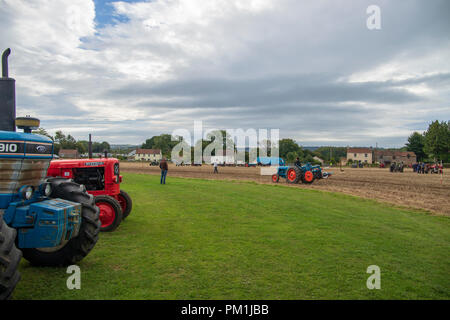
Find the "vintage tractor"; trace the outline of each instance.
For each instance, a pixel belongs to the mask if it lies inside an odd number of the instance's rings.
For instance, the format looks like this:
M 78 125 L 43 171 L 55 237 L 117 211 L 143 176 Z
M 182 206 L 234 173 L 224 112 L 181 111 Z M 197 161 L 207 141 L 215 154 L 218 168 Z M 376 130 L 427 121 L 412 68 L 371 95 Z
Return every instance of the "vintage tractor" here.
M 99 210 L 95 205 L 93 196 L 89 195 L 83 186 L 70 180 L 59 178 L 46 178 L 48 169 L 53 153 L 53 142 L 50 138 L 30 133 L 39 126 L 39 120 L 31 117 L 16 118 L 15 97 L 15 80 L 8 77 L 8 57 L 11 51 L 7 48 L 2 55 L 2 78 L 0 78 L 0 240 L 0 300 L 9 298 L 20 278 L 18 267 L 22 256 L 34 265 L 49 266 L 61 266 L 75 264 L 81 260 L 90 252 L 97 242 L 100 229 Z M 25 132 L 16 132 L 16 126 Z
M 295 165 L 293 166 L 279 166 L 276 174 L 272 174 L 272 182 L 276 183 L 279 182 L 280 177 L 286 178 L 286 183 L 294 184 L 300 182 L 307 184 L 311 184 L 315 180 L 328 178 L 332 173 L 324 172 L 320 166 L 313 166 L 309 163 L 306 164 L 302 166 Z
M 126 192 L 120 189 L 120 184 L 122 180 L 120 173 L 119 160 L 115 158 L 107 158 L 105 153 L 105 158 L 92 158 L 91 145 L 91 136 L 89 136 L 89 159 L 53 160 L 50 164 L 48 171 L 48 176 L 55 177 L 61 177 L 72 180 L 85 186 L 89 194 L 94 196 L 96 205 L 100 210 L 101 231 L 114 231 L 120 224 L 130 213 L 132 209 L 132 199 Z

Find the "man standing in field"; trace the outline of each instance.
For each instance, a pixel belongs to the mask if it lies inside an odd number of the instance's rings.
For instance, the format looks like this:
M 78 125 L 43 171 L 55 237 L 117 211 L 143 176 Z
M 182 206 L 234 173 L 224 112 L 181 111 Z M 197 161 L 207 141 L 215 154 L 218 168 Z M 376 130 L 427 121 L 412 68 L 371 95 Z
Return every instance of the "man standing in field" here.
M 167 162 L 165 158 L 162 158 L 161 163 L 160 161 L 161 177 L 160 183 L 162 184 L 165 184 L 166 177 L 168 170 L 168 166 Z
M 213 165 L 214 167 L 214 173 L 217 173 L 218 175 L 218 165 L 217 160 L 215 160 Z

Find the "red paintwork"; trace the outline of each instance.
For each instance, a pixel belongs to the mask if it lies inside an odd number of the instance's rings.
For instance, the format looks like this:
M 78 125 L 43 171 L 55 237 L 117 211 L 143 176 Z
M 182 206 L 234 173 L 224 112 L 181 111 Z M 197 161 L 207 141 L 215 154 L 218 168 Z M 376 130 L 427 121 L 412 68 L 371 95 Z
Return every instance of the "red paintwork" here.
M 105 190 L 87 190 L 89 194 L 94 195 L 92 196 L 105 195 L 111 196 L 120 201 L 118 196 L 120 192 L 120 182 L 122 182 L 122 176 L 119 176 L 119 182 L 114 174 L 114 164 L 119 162 L 119 160 L 115 158 L 97 158 L 93 159 L 82 159 L 60 160 L 52 160 L 47 173 L 48 176 L 56 177 L 73 178 L 73 168 L 83 168 L 104 167 L 105 186 Z M 96 162 L 98 164 L 91 165 Z
M 310 182 L 313 180 L 314 176 L 312 172 L 310 171 L 306 171 L 305 174 L 305 181 Z
M 288 176 L 289 181 L 294 181 L 296 178 L 296 173 L 294 169 L 292 168 L 290 169 L 289 169 L 287 173 L 287 178 Z
M 109 226 L 114 222 L 115 218 L 115 211 L 113 207 L 109 204 L 105 202 L 97 202 L 96 205 L 99 209 L 100 211 L 99 216 L 101 223 L 102 228 L 108 227 Z

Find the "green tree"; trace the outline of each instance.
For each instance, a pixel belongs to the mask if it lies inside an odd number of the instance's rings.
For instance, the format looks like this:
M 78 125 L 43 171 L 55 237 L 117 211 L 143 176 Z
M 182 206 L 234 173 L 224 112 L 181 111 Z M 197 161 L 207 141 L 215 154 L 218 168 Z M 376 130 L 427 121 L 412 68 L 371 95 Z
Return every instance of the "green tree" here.
M 448 161 L 450 157 L 449 158 L 450 146 L 450 123 L 444 121 L 440 122 L 436 120 L 429 125 L 428 129 L 425 134 L 425 140 L 424 149 L 429 155 L 437 160 Z
M 45 128 L 40 127 L 36 130 L 33 130 L 32 133 L 35 134 L 42 135 L 48 137 L 53 140 L 55 139 L 44 129 Z
M 76 144 L 76 148 L 80 154 L 87 153 L 88 151 L 88 141 L 82 140 L 78 140 Z
M 165 157 L 170 157 L 171 152 L 174 146 L 178 144 L 180 142 L 178 141 L 172 141 L 172 136 L 169 134 L 162 134 L 158 136 L 153 136 L 152 138 L 148 139 L 142 144 L 142 148 L 147 149 L 160 149 L 162 153 Z
M 283 157 L 286 161 L 286 163 L 291 163 L 295 162 L 297 157 L 299 157 L 301 156 L 297 153 L 293 151 L 291 151 L 287 153 L 285 157 Z
M 406 143 L 406 147 L 407 151 L 410 151 L 415 153 L 418 161 L 423 161 L 426 155 L 424 151 L 425 142 L 425 138 L 424 135 L 417 132 L 413 132 L 408 138 L 408 142 Z
M 289 161 L 288 153 L 292 153 L 290 155 L 291 157 L 293 153 L 296 153 L 298 157 L 303 157 L 303 151 L 301 147 L 292 139 L 281 139 L 279 142 L 279 156 L 284 159 L 288 161 Z
M 77 143 L 74 137 L 69 134 L 67 136 L 60 130 L 55 133 L 54 142 L 55 140 L 55 151 L 61 149 L 76 149 L 76 143 Z
M 335 163 L 339 162 L 337 160 L 343 157 L 346 157 L 347 153 L 347 148 L 345 147 L 341 147 L 323 146 L 325 147 L 320 147 L 314 151 L 314 154 L 320 158 L 327 162 L 330 162 L 330 160 L 334 163 Z M 330 157 L 330 152 L 331 154 L 331 160 Z

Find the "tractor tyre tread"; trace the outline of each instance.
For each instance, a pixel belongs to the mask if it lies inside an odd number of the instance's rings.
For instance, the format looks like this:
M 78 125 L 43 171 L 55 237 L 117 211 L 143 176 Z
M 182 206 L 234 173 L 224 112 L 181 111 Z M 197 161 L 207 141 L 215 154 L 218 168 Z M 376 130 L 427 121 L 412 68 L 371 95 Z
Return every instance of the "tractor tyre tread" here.
M 290 167 L 286 172 L 286 182 L 290 184 L 294 184 L 298 183 L 300 179 L 302 174 L 300 169 L 298 167 L 294 166 L 292 167 Z M 290 181 L 288 178 L 288 172 L 292 169 L 294 169 L 296 173 L 296 179 L 294 181 Z
M 132 200 L 128 193 L 123 190 L 120 190 L 120 194 L 119 195 L 123 197 L 127 203 L 126 210 L 123 210 L 122 214 L 123 214 L 122 220 L 123 218 L 123 220 L 128 217 L 131 212 L 133 203 L 132 204 Z
M 21 277 L 18 270 L 20 261 L 22 257 L 22 253 L 15 245 L 16 234 L 17 234 L 15 229 L 9 227 L 3 219 L 3 215 L 0 214 L 0 300 L 9 299 Z

